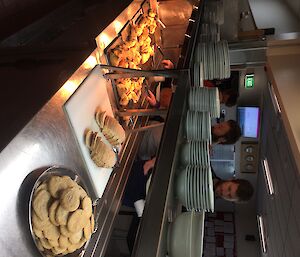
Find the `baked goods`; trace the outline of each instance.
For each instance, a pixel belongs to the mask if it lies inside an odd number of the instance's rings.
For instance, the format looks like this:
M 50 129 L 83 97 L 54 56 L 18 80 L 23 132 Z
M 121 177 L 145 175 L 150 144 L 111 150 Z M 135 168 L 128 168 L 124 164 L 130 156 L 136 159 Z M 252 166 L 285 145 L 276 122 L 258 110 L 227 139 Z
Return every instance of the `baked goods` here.
M 122 42 L 110 51 L 109 56 L 110 64 L 114 66 L 126 68 L 137 69 L 141 69 L 141 65 L 145 64 L 150 58 L 154 53 L 154 48 L 151 44 L 151 34 L 154 34 L 156 29 L 157 25 L 155 17 L 156 16 L 155 12 L 150 8 L 149 11 L 141 17 L 135 24 L 131 23 L 126 27 L 121 35 Z M 120 79 L 116 80 L 117 90 L 119 97 L 120 97 L 119 104 L 123 106 L 127 106 L 130 101 L 137 103 L 141 95 L 141 90 L 143 81 L 139 80 L 139 78 L 133 78 L 129 79 Z
M 31 211 L 32 229 L 38 249 L 46 255 L 48 256 L 63 255 L 73 252 L 81 247 L 90 237 L 93 231 L 94 222 L 92 212 L 92 202 L 83 188 L 80 186 L 68 176 L 52 176 L 42 183 L 35 191 L 33 195 L 32 207 Z
M 101 138 L 97 132 L 93 132 L 92 130 L 88 129 L 85 133 L 85 143 L 88 148 L 89 148 L 91 158 L 98 167 L 111 168 L 115 165 L 116 161 L 116 156 L 112 148 L 103 143 Z
M 116 119 L 110 116 L 106 115 L 106 111 L 97 110 L 95 116 L 96 121 L 101 131 L 109 142 L 114 146 L 120 145 L 124 142 L 126 137 L 125 132 L 123 128 Z

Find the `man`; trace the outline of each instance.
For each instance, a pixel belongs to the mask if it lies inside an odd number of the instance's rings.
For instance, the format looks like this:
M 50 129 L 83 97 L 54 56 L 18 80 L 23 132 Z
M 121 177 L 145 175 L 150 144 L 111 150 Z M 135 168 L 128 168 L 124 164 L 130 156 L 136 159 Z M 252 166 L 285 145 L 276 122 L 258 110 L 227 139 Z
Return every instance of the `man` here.
M 212 127 L 211 132 L 212 130 L 212 137 L 213 143 L 222 144 L 233 144 L 237 142 L 241 135 L 241 129 L 236 121 L 232 120 L 229 120 L 224 122 L 218 123 L 213 126 Z
M 224 200 L 236 202 L 244 202 L 250 200 L 253 194 L 254 190 L 252 186 L 249 181 L 242 179 L 234 179 L 226 181 L 218 179 L 214 179 L 214 186 L 215 196 L 218 197 L 223 198 Z

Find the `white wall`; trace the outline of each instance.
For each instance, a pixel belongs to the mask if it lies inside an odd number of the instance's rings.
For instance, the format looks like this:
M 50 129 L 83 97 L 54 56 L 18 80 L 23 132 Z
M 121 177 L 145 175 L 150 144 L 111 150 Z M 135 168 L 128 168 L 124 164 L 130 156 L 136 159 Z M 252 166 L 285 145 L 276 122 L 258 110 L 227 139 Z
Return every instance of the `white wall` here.
M 256 24 L 258 28 L 270 28 L 275 27 L 275 35 L 278 35 L 284 33 L 292 32 L 296 32 L 300 31 L 300 22 L 298 17 L 292 12 L 287 3 L 282 0 L 249 0 L 250 7 Z

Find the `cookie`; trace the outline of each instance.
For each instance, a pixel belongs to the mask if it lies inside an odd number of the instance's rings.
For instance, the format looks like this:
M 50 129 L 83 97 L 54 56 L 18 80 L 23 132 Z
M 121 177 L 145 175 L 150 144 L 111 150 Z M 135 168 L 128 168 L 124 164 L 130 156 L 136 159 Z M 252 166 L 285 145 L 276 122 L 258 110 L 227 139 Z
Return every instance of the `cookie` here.
M 50 226 L 43 230 L 43 233 L 45 237 L 46 238 L 50 240 L 55 240 L 57 241 L 60 235 L 59 230 L 55 225 L 51 224 Z
M 66 251 L 67 248 L 65 247 L 55 246 L 57 247 L 54 247 L 51 249 L 54 254 L 57 255 L 58 255 Z
M 94 216 L 93 213 L 90 219 L 91 228 L 92 234 L 94 232 L 95 228 L 95 223 Z
M 68 238 L 68 237 L 65 236 L 61 234 L 58 240 L 59 244 L 60 247 L 62 248 L 66 248 L 71 244 Z
M 36 240 L 37 247 L 41 253 L 42 252 L 45 250 L 40 240 Z
M 74 233 L 73 234 L 69 239 L 72 244 L 77 244 L 79 242 L 83 235 L 83 230 L 79 230 L 78 232 Z
M 64 190 L 60 199 L 61 205 L 63 208 L 71 212 L 77 210 L 80 204 L 80 192 L 78 187 L 72 187 L 74 188 L 69 188 Z
M 55 217 L 56 222 L 60 225 L 66 225 L 68 220 L 69 215 L 69 211 L 65 210 L 60 204 L 57 208 L 56 212 Z
M 67 226 L 62 225 L 58 228 L 60 228 L 60 231 L 61 235 L 62 235 L 68 238 L 71 236 L 72 236 L 73 233 L 68 230 Z
M 41 238 L 40 241 L 43 247 L 43 248 L 47 249 L 51 249 L 52 247 L 49 243 L 47 239 L 45 238 Z
M 59 244 L 58 240 L 54 240 L 48 239 L 49 244 L 53 247 L 58 247 L 59 245 Z
M 85 225 L 84 229 L 83 230 L 84 238 L 87 240 L 89 240 L 91 236 L 92 233 L 91 226 L 90 222 L 87 222 Z
M 48 190 L 47 185 L 46 183 L 41 183 L 43 184 L 40 184 L 37 188 L 34 193 L 36 194 L 40 191 L 44 189 L 44 190 Z
M 43 220 L 42 220 L 38 217 L 34 211 L 32 213 L 32 221 L 33 227 L 37 229 L 38 230 L 44 231 L 42 230 L 44 229 L 51 225 L 51 223 L 49 219 L 48 218 Z
M 48 191 L 47 191 L 43 189 L 36 194 L 35 195 L 32 205 L 34 210 L 36 214 L 41 220 L 48 219 L 48 205 L 51 198 L 51 196 Z
M 60 223 L 56 222 L 55 215 L 56 217 L 56 212 L 59 205 L 59 201 L 57 200 L 55 201 L 54 201 L 51 205 L 49 209 L 49 218 L 52 224 L 56 225 L 54 226 L 59 226 L 59 224 Z
M 33 231 L 36 237 L 40 238 L 44 238 L 44 236 L 42 230 L 38 230 L 37 228 L 33 227 Z
M 83 210 L 79 209 L 73 213 L 71 214 L 69 219 L 68 220 L 67 227 L 69 231 L 73 232 L 77 232 L 82 229 L 87 221 L 87 219 L 85 215 Z
M 62 191 L 70 187 L 74 186 L 74 182 L 70 177 L 66 176 L 61 177 L 59 176 L 54 176 L 50 178 L 48 182 L 48 188 L 50 193 L 52 197 L 57 198 L 59 198 Z
M 85 214 L 88 217 L 86 218 L 90 218 L 92 214 L 92 199 L 91 201 L 90 197 L 86 196 L 87 197 L 83 198 L 82 203 L 81 201 L 82 209 L 83 209 Z

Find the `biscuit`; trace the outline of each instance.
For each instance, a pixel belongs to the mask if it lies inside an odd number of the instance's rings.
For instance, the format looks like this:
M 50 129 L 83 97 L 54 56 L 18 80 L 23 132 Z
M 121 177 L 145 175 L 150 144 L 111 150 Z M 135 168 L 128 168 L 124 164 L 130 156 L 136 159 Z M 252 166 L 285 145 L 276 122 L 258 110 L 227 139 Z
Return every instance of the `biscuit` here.
M 40 190 L 37 194 L 35 194 L 32 205 L 34 210 L 36 214 L 41 220 L 48 219 L 48 205 L 51 198 L 51 196 L 48 191 L 44 190 Z
M 77 186 L 79 190 L 80 199 L 82 199 L 86 197 L 87 195 L 86 191 L 79 185 L 77 185 Z
M 51 205 L 49 209 L 49 218 L 52 224 L 56 225 L 54 226 L 59 226 L 59 223 L 57 223 L 55 218 L 57 209 L 59 205 L 59 201 L 57 200 L 55 201 L 51 204 Z
M 33 227 L 33 231 L 36 237 L 40 238 L 44 238 L 44 236 L 42 230 L 38 230 L 37 228 Z
M 37 188 L 34 193 L 36 194 L 40 191 L 44 189 L 44 190 L 48 190 L 47 185 L 46 183 L 41 183 L 43 184 L 40 184 Z
M 74 188 L 69 188 L 64 190 L 60 199 L 61 205 L 63 208 L 71 212 L 77 210 L 80 204 L 80 195 L 79 188 L 77 187 L 72 187 Z
M 45 250 L 40 240 L 36 240 L 36 244 L 38 249 L 39 249 L 39 251 L 43 252 Z
M 48 182 L 48 188 L 50 193 L 52 197 L 57 198 L 59 198 L 61 191 L 67 188 L 74 186 L 72 179 L 67 176 L 62 177 L 58 176 L 54 176 L 50 178 Z
M 84 229 L 83 230 L 84 238 L 87 240 L 89 240 L 91 236 L 92 233 L 91 226 L 90 222 L 87 222 L 85 225 Z
M 54 247 L 51 249 L 54 254 L 57 255 L 58 255 L 66 251 L 68 249 L 65 247 L 55 246 L 57 247 Z
M 51 240 L 55 240 L 57 241 L 60 235 L 59 230 L 55 225 L 51 224 L 50 226 L 43 230 L 43 233 L 45 237 L 46 238 L 50 240 L 51 238 Z
M 59 244 L 60 247 L 62 248 L 66 248 L 71 244 L 68 238 L 68 237 L 65 236 L 61 234 L 58 240 Z
M 48 239 L 49 244 L 53 247 L 58 247 L 59 245 L 59 244 L 58 240 L 54 240 Z
M 79 209 L 77 210 L 71 214 L 69 219 L 68 220 L 67 227 L 69 231 L 73 232 L 77 232 L 83 228 L 87 220 L 86 216 L 85 215 L 83 210 Z
M 69 215 L 69 211 L 65 210 L 60 204 L 57 208 L 56 212 L 55 217 L 56 222 L 60 225 L 66 225 L 68 220 Z
M 32 211 L 32 220 L 33 228 L 34 226 L 37 230 L 41 230 L 41 231 L 51 225 L 51 223 L 49 219 L 48 218 L 43 220 L 42 220 L 38 217 L 34 211 Z
M 47 239 L 45 238 L 41 238 L 40 241 L 43 247 L 43 248 L 47 249 L 51 249 L 52 247 L 49 243 Z
M 67 226 L 61 225 L 60 227 L 60 231 L 61 235 L 62 235 L 68 238 L 71 236 L 72 236 L 73 233 L 68 230 Z
M 88 217 L 86 218 L 90 218 L 92 214 L 92 202 L 90 198 L 91 197 L 86 196 L 82 201 L 81 206 L 82 204 L 82 210 L 83 208 L 85 215 Z
M 82 230 L 77 231 L 79 232 L 73 233 L 73 234 L 69 239 L 72 244 L 77 244 L 80 240 L 82 238 L 83 232 Z
M 94 216 L 93 213 L 90 219 L 91 228 L 92 234 L 94 232 L 95 228 L 95 223 Z

